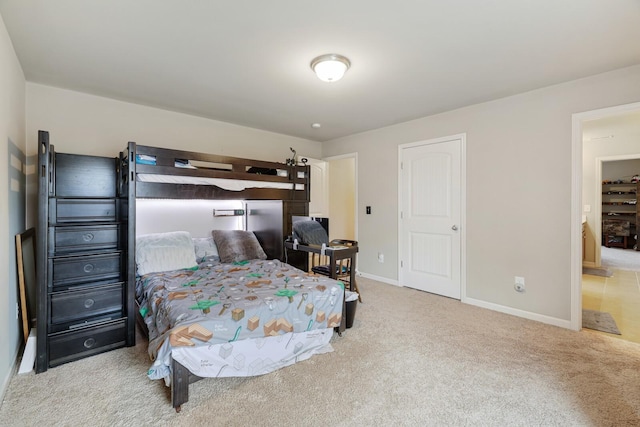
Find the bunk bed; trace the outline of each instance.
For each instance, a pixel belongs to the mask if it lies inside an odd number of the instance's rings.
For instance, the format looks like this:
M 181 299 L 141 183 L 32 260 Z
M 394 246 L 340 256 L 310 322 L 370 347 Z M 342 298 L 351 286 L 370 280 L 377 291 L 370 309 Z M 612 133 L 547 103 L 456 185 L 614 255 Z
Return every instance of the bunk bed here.
M 185 352 L 216 346 L 215 352 L 225 359 L 230 349 L 230 342 L 245 345 L 238 368 L 247 368 L 240 375 L 258 375 L 270 371 L 261 362 L 250 363 L 252 359 L 247 353 L 269 347 L 265 342 L 276 345 L 286 336 L 285 347 L 293 340 L 298 352 L 302 347 L 302 335 L 310 342 L 334 329 L 340 334 L 345 330 L 344 285 L 331 279 L 316 277 L 283 262 L 284 233 L 291 229 L 291 215 L 308 214 L 309 190 L 309 167 L 298 165 L 293 162 L 277 163 L 139 145 L 131 141 L 120 155 L 119 180 L 120 192 L 127 195 L 128 229 L 128 252 L 127 269 L 129 286 L 129 301 L 136 301 L 139 322 L 150 335 L 150 355 L 156 360 L 149 372 L 151 378 L 163 378 L 170 384 L 172 405 L 179 412 L 182 404 L 188 401 L 189 384 L 205 377 L 234 376 L 221 374 L 228 364 L 223 360 L 202 376 L 194 362 L 184 357 Z M 275 233 L 275 241 L 266 242 L 256 231 L 263 254 L 256 255 L 254 259 L 238 259 L 233 262 L 217 263 L 217 259 L 201 258 L 193 269 L 137 275 L 139 266 L 136 262 L 136 203 L 137 199 L 185 199 L 283 201 L 282 223 Z M 181 318 L 180 325 L 168 324 L 168 318 L 157 320 L 148 316 L 172 312 L 174 307 L 161 306 L 171 300 L 191 310 Z M 227 308 L 228 326 L 210 322 L 213 313 L 219 317 Z M 299 318 L 286 318 L 285 312 L 309 319 L 304 326 Z M 311 357 L 291 357 L 283 366 Z M 229 238 L 228 233 L 214 233 L 213 237 Z M 249 351 L 246 346 L 253 340 L 257 343 Z M 265 313 L 277 312 L 279 316 L 265 317 Z M 247 230 L 241 230 L 242 236 L 246 238 Z

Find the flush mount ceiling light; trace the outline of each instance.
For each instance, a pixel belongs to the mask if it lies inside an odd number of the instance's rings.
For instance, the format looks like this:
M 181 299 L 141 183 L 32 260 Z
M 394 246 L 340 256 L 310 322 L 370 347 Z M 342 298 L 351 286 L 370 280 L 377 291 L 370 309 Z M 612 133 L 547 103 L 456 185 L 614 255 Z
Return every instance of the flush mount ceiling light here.
M 341 79 L 350 66 L 350 61 L 344 56 L 337 54 L 327 54 L 317 57 L 312 60 L 310 65 L 312 70 L 314 71 L 319 79 L 326 82 L 334 82 Z

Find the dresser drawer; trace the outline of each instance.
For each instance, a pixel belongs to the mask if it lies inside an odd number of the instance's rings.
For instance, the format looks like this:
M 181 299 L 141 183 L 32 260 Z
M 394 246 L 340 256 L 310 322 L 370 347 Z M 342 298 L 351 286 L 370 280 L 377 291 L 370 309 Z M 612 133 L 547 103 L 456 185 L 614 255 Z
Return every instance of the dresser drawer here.
M 84 222 L 103 222 L 116 221 L 117 217 L 117 212 L 116 199 L 50 199 L 49 214 L 49 220 L 51 224 L 58 224 Z
M 56 153 L 55 166 L 55 195 L 58 197 L 103 197 L 107 198 L 116 196 L 116 159 L 114 158 L 69 154 L 61 153 Z
M 122 256 L 120 251 L 110 253 L 79 256 L 58 257 L 49 259 L 51 276 L 51 280 L 50 285 L 55 289 L 63 286 L 76 285 L 91 282 L 119 281 L 123 280 L 122 265 Z
M 119 318 L 123 317 L 124 298 L 123 291 L 123 283 L 121 282 L 116 284 L 55 293 L 51 295 L 51 323 L 69 328 L 73 328 L 87 319 L 93 317 L 110 314 L 115 318 Z
M 49 227 L 49 250 L 50 254 L 57 254 L 74 252 L 118 249 L 119 239 L 119 225 L 88 226 Z
M 49 366 L 53 367 L 68 362 L 117 348 L 125 346 L 126 334 L 125 319 L 121 319 L 116 321 L 100 325 L 62 333 L 54 334 L 49 336 Z

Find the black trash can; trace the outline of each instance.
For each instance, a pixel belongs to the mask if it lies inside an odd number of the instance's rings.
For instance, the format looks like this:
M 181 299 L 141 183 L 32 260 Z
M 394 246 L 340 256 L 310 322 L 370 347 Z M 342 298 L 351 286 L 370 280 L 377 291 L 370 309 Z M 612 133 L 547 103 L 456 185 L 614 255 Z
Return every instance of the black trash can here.
M 356 300 L 350 301 L 346 301 L 346 328 L 351 328 L 353 325 L 354 320 L 358 301 L 356 298 Z

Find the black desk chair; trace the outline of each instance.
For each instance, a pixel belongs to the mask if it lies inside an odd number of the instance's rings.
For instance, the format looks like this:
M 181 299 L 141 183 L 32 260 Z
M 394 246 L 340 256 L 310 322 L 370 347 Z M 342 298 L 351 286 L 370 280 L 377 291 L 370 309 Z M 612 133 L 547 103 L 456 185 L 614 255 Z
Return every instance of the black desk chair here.
M 350 283 L 351 271 L 351 259 L 345 258 L 346 259 L 337 260 L 334 268 L 336 268 L 336 278 L 358 293 L 358 298 L 359 302 L 362 302 L 362 298 L 355 279 L 353 284 Z M 313 254 L 312 259 L 312 266 L 311 271 L 317 274 L 327 276 L 331 276 L 330 266 L 323 263 L 323 256 L 318 254 Z M 350 247 L 358 245 L 357 241 L 341 239 L 334 239 L 329 244 L 329 246 L 346 246 Z

